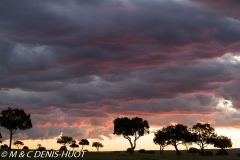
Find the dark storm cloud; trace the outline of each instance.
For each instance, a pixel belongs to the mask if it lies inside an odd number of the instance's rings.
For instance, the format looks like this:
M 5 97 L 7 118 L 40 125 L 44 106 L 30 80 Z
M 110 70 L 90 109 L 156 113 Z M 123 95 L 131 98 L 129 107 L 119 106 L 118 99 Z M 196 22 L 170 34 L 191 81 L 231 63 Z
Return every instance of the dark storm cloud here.
M 235 7 L 236 1 L 224 1 L 217 3 L 210 1 L 176 1 L 172 0 L 152 1 L 47 1 L 30 1 L 26 0 L 19 3 L 12 1 L 0 1 L 0 10 L 0 108 L 13 107 L 23 108 L 32 115 L 36 129 L 27 133 L 28 137 L 32 138 L 57 136 L 61 130 L 57 124 L 73 127 L 82 125 L 86 127 L 81 131 L 81 135 L 88 135 L 92 137 L 97 137 L 95 130 L 105 135 L 112 126 L 112 120 L 119 115 L 142 115 L 151 119 L 150 115 L 185 114 L 209 115 L 220 112 L 216 107 L 222 97 L 231 100 L 234 108 L 239 108 L 240 97 L 238 93 L 239 87 L 239 75 L 238 70 L 240 66 L 239 56 L 240 46 L 240 32 L 239 28 L 240 22 L 236 19 L 238 12 L 229 10 Z M 79 125 L 75 124 L 76 119 L 83 121 Z M 52 132 L 47 128 L 52 125 Z M 108 126 L 105 131 L 101 126 Z M 191 119 L 196 121 L 200 117 Z M 188 122 L 185 118 L 182 122 Z M 232 121 L 225 125 L 231 125 Z M 180 120 L 181 115 L 176 119 Z M 34 131 L 39 133 L 34 135 Z
M 219 12 L 221 12 L 227 16 L 235 18 L 240 18 L 240 12 L 238 6 L 239 8 L 240 2 L 237 0 L 222 0 L 218 1 L 212 0 L 202 0 L 200 1 L 194 0 L 191 1 L 196 2 L 208 7 Z

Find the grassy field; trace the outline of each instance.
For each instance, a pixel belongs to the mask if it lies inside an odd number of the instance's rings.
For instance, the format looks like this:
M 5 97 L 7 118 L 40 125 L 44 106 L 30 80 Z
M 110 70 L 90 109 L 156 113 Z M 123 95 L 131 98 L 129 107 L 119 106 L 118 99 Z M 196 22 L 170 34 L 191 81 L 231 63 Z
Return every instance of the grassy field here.
M 62 157 L 54 158 L 34 158 L 35 151 L 28 155 L 33 157 L 32 158 L 28 158 L 27 159 L 26 154 L 24 158 L 19 158 L 19 154 L 17 157 L 13 158 L 3 158 L 1 157 L 0 159 L 4 160 L 15 159 L 22 159 L 27 160 L 25 159 L 33 160 L 52 159 L 56 160 L 65 159 L 69 159 L 74 160 L 74 159 L 93 160 L 194 160 L 233 160 L 240 159 L 240 157 L 232 156 L 227 157 L 215 156 L 204 156 L 204 157 L 197 155 L 185 155 L 179 156 L 173 155 L 169 155 L 149 154 L 142 154 L 136 153 L 132 155 L 125 153 L 104 152 L 98 152 L 100 153 L 94 152 L 86 152 L 82 159 L 81 157 L 78 158 L 60 158 Z M 0 154 L 3 152 L 2 150 Z

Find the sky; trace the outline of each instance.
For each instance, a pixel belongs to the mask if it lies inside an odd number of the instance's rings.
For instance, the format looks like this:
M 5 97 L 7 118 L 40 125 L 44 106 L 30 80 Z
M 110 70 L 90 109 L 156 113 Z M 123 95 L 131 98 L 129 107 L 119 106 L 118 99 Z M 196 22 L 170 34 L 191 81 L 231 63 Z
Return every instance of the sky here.
M 21 140 L 32 148 L 36 148 L 39 142 L 48 149 L 56 149 L 61 147 L 56 142 L 56 138 L 61 134 L 72 137 L 78 141 L 84 138 L 94 141 L 101 141 L 105 147 L 101 150 L 124 150 L 131 145 L 121 136 L 113 136 L 113 120 L 119 117 L 127 117 L 132 118 L 137 116 L 147 120 L 152 131 L 171 124 L 181 123 L 191 127 L 197 123 L 210 123 L 216 130 L 219 135 L 229 136 L 233 142 L 233 147 L 239 148 L 240 118 L 240 28 L 240 1 L 236 0 L 139 0 L 95 0 L 87 1 L 67 0 L 43 0 L 39 1 L 23 0 L 19 4 L 12 0 L 2 0 L 0 4 L 0 110 L 4 110 L 9 107 L 24 109 L 26 113 L 30 113 L 33 126 L 30 130 L 22 131 L 18 130 L 12 140 Z M 137 142 L 137 149 L 160 149 L 152 141 L 153 133 L 145 137 L 141 137 Z M 9 144 L 9 131 L 0 127 L 4 143 Z M 94 150 L 90 145 L 87 149 Z

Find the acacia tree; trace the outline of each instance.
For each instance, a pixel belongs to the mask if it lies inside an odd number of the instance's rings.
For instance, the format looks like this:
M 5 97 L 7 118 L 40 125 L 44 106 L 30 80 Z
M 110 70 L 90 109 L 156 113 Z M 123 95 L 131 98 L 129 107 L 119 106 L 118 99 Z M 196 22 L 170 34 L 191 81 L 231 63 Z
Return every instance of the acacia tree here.
M 213 140 L 214 146 L 214 147 L 221 148 L 222 152 L 222 156 L 225 156 L 225 150 L 223 149 L 227 148 L 231 148 L 232 147 L 232 143 L 231 139 L 225 136 L 218 136 Z
M 119 135 L 123 135 L 125 139 L 127 139 L 129 142 L 131 146 L 131 150 L 130 154 L 133 154 L 134 150 L 136 146 L 136 141 L 142 136 L 146 133 L 149 133 L 149 126 L 147 121 L 137 117 L 130 119 L 126 117 L 122 117 L 124 118 L 118 118 L 114 120 L 114 132 L 113 134 Z M 129 136 L 133 136 L 133 142 L 131 141 L 131 137 Z
M 73 148 L 72 152 L 74 149 L 75 148 L 79 148 L 79 145 L 77 145 L 75 140 L 74 140 L 70 143 L 73 143 L 69 146 L 72 148 Z
M 198 123 L 192 127 L 192 133 L 196 136 L 196 140 L 195 143 L 200 147 L 201 151 L 201 155 L 204 156 L 204 148 L 208 146 L 208 144 L 213 144 L 213 140 L 217 137 L 217 133 L 216 135 L 215 130 L 214 128 L 209 125 L 211 124 L 206 123 L 204 124 Z
M 166 141 L 168 146 L 169 144 L 172 145 L 173 145 L 176 150 L 176 154 L 179 155 L 181 154 L 178 149 L 178 146 L 180 143 L 181 145 L 183 141 L 186 141 L 186 137 L 189 137 L 189 133 L 190 134 L 188 130 L 187 126 L 180 124 L 175 124 L 177 125 L 172 125 L 165 127 L 162 128 L 161 131 L 162 132 L 164 133 L 164 138 Z
M 163 151 L 166 146 L 167 146 L 166 137 L 166 133 L 161 130 L 159 130 L 153 134 L 155 135 L 155 136 L 153 140 L 154 143 L 159 145 L 160 147 L 160 154 L 163 154 Z
M 9 130 L 10 132 L 10 139 L 9 148 L 7 149 L 11 149 L 12 142 L 12 138 L 13 134 L 15 134 L 17 130 L 18 129 L 22 130 L 26 130 L 32 128 L 32 123 L 30 118 L 30 114 L 26 114 L 23 109 L 19 109 L 17 108 L 15 109 L 9 108 L 7 109 L 2 111 L 0 117 L 0 126 L 1 126 Z
M 57 143 L 63 144 L 63 145 L 66 149 L 66 146 L 73 143 L 73 138 L 68 136 L 62 136 L 59 138 L 57 138 Z
M 82 139 L 79 143 L 79 145 L 82 145 L 82 147 L 81 151 L 83 151 L 84 145 L 89 145 L 89 141 L 86 139 Z
M 104 147 L 102 143 L 98 142 L 93 142 L 92 147 L 96 147 L 96 148 L 99 153 L 99 148 L 100 148 Z
M 15 145 L 16 145 L 19 150 L 19 147 L 24 145 L 25 144 L 21 141 L 16 141 L 12 144 Z

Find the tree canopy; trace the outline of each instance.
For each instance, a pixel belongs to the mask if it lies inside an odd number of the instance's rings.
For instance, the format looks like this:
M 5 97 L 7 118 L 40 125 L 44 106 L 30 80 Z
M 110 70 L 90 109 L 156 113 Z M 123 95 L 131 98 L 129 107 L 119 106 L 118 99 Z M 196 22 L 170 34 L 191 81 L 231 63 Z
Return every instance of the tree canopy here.
M 1 126 L 9 130 L 10 132 L 10 138 L 9 149 L 11 149 L 12 141 L 12 137 L 15 132 L 16 134 L 17 129 L 24 130 L 26 130 L 32 128 L 32 124 L 30 116 L 30 114 L 26 114 L 23 109 L 19 109 L 17 108 L 15 109 L 9 108 L 7 109 L 2 111 L 0 117 L 0 126 Z
M 225 136 L 217 136 L 213 141 L 214 147 L 221 148 L 222 150 L 222 155 L 225 156 L 224 153 L 225 153 L 224 150 L 226 148 L 231 148 L 232 147 L 232 143 L 231 139 Z
M 178 145 L 183 143 L 183 142 L 189 135 L 190 134 L 188 130 L 187 126 L 180 124 L 175 124 L 177 125 L 172 125 L 165 127 L 164 127 L 157 133 L 161 133 L 162 134 L 157 134 L 154 136 L 163 136 L 162 138 L 158 137 L 156 137 L 156 140 L 165 140 L 167 144 L 168 145 L 172 145 L 174 146 L 176 150 L 176 154 L 179 155 L 180 155 L 180 153 L 178 149 Z
M 79 145 L 77 145 L 75 140 L 73 140 L 71 146 L 70 144 L 71 149 L 72 147 L 74 151 L 74 148 L 79 148 Z
M 21 141 L 16 141 L 12 144 L 15 145 L 18 147 L 19 150 L 19 147 L 24 145 L 25 144 Z
M 82 139 L 79 143 L 79 145 L 82 145 L 82 147 L 81 151 L 83 151 L 84 145 L 89 145 L 89 141 L 86 139 Z
M 92 147 L 96 147 L 96 148 L 99 153 L 99 148 L 100 148 L 104 147 L 102 143 L 98 142 L 93 142 Z
M 66 145 L 72 144 L 73 138 L 68 136 L 62 136 L 59 138 L 57 138 L 57 143 L 63 144 L 66 148 Z
M 122 117 L 124 118 L 118 118 L 114 120 L 114 132 L 113 134 L 119 135 L 123 135 L 125 139 L 127 139 L 129 142 L 131 146 L 132 151 L 131 153 L 132 155 L 136 146 L 136 141 L 142 136 L 146 133 L 149 133 L 149 126 L 147 121 L 137 117 L 130 119 L 126 117 Z M 131 141 L 131 137 L 129 136 L 133 136 L 133 142 Z
M 192 132 L 196 137 L 195 143 L 199 146 L 200 146 L 201 151 L 201 155 L 204 155 L 204 148 L 207 147 L 208 144 L 213 144 L 213 140 L 217 137 L 217 133 L 216 135 L 215 130 L 214 128 L 209 125 L 211 124 L 206 123 L 204 124 L 198 123 L 192 127 Z
M 166 135 L 167 137 L 166 133 L 161 130 L 159 130 L 153 134 L 155 135 L 155 136 L 153 140 L 154 143 L 159 145 L 160 147 L 160 154 L 163 154 L 163 151 L 166 146 L 167 146 L 167 143 L 166 138 L 167 140 Z

